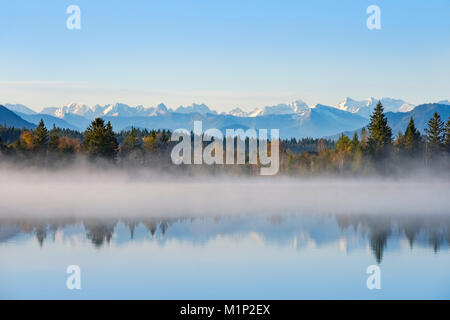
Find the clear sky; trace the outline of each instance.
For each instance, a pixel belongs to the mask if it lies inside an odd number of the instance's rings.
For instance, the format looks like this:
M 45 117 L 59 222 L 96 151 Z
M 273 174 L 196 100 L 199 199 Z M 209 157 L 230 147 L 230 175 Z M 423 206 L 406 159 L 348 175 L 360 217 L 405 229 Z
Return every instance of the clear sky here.
M 12 1 L 0 0 L 0 103 L 22 103 L 36 110 L 49 106 L 60 106 L 67 103 L 106 104 L 120 101 L 132 105 L 152 106 L 164 101 L 169 107 L 194 103 L 204 103 L 221 112 L 240 106 L 244 110 L 301 99 L 310 104 L 320 103 L 334 105 L 346 97 L 361 99 L 371 96 L 400 98 L 414 104 L 450 98 L 450 0 L 383 0 L 299 1 L 268 0 L 102 1 L 96 0 Z M 367 6 L 377 4 L 381 10 L 381 30 L 370 30 L 366 28 Z M 67 6 L 77 4 L 81 10 L 81 30 L 66 29 Z

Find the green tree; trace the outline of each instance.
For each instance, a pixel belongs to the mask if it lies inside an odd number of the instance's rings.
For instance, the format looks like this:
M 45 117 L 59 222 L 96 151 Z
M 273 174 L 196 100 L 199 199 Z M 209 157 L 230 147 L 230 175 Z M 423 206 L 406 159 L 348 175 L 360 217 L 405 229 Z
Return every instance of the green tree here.
M 52 152 L 56 152 L 58 151 L 59 143 L 59 136 L 57 132 L 57 129 L 55 125 L 53 125 L 53 127 L 49 134 L 49 137 L 48 150 Z
M 33 143 L 35 148 L 39 151 L 45 151 L 47 147 L 49 137 L 48 135 L 48 131 L 45 126 L 43 120 L 41 119 L 36 129 L 35 130 L 33 137 Z
M 353 138 L 351 142 L 351 147 L 353 152 L 356 152 L 361 150 L 361 144 L 359 140 L 357 132 L 355 132 L 353 136 Z
M 426 134 L 426 141 L 429 147 L 430 151 L 435 153 L 441 149 L 443 144 L 444 136 L 443 137 L 444 129 L 444 124 L 439 114 L 436 111 L 428 122 L 428 126 L 425 130 Z
M 129 134 L 125 139 L 121 147 L 122 151 L 126 153 L 128 153 L 140 148 L 141 147 L 140 143 L 139 138 L 137 135 L 136 131 L 137 130 L 132 127 Z
M 387 125 L 387 119 L 384 113 L 384 109 L 380 101 L 378 103 L 374 111 L 370 118 L 370 123 L 368 127 L 369 131 L 368 146 L 369 152 L 374 160 L 380 160 L 384 158 L 390 151 L 392 144 L 392 132 L 391 128 Z
M 116 139 L 110 122 L 105 125 L 104 119 L 99 118 L 95 118 L 87 129 L 84 134 L 84 145 L 89 155 L 96 157 L 101 157 L 109 159 L 115 159 L 118 151 L 118 143 Z
M 450 116 L 446 124 L 444 138 L 444 144 L 447 151 L 448 152 L 450 152 Z
M 352 143 L 348 136 L 343 133 L 342 133 L 336 144 L 336 148 L 337 152 L 347 152 L 351 151 Z
M 398 132 L 398 134 L 395 140 L 394 141 L 394 145 L 395 149 L 398 153 L 402 154 L 404 150 L 404 135 L 400 132 Z
M 421 137 L 420 133 L 415 126 L 414 122 L 413 117 L 411 117 L 408 125 L 404 134 L 402 146 L 406 154 L 410 156 L 411 157 L 417 156 L 418 152 L 420 148 L 421 141 Z

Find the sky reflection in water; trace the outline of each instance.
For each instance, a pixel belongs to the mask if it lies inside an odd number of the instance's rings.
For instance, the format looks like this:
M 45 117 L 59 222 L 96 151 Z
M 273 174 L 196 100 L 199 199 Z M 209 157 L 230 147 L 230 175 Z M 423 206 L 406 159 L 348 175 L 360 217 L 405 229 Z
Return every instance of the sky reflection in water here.
M 344 215 L 284 215 L 261 217 L 243 215 L 239 217 L 178 218 L 168 219 L 149 218 L 137 219 L 86 220 L 66 219 L 40 220 L 0 219 L 0 298 L 41 298 L 74 299 L 83 298 L 204 299 L 226 298 L 241 299 L 287 299 L 334 298 L 338 299 L 421 298 L 450 298 L 450 217 L 419 215 L 410 216 Z M 80 265 L 82 275 L 82 290 L 68 290 L 66 286 L 66 267 L 72 264 Z M 382 273 L 382 290 L 368 290 L 366 286 L 366 267 L 378 263 Z

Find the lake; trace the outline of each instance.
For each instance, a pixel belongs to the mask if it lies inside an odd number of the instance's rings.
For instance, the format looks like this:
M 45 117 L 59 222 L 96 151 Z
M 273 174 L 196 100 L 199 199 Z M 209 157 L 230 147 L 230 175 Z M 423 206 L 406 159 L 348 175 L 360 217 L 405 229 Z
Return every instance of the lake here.
M 88 218 L 18 218 L 4 217 L 0 219 L 0 299 L 450 299 L 450 216 L 443 214 L 343 214 L 311 214 L 292 212 L 266 215 L 248 214 L 244 213 L 230 216 L 194 216 L 172 215 L 168 218 L 158 218 L 153 215 L 130 218 L 130 214 L 124 214 L 124 218 L 95 218 L 95 212 Z M 68 265 L 79 265 L 81 290 L 69 290 L 66 285 Z M 369 290 L 366 284 L 368 277 L 367 268 L 372 265 L 379 266 L 381 288 Z

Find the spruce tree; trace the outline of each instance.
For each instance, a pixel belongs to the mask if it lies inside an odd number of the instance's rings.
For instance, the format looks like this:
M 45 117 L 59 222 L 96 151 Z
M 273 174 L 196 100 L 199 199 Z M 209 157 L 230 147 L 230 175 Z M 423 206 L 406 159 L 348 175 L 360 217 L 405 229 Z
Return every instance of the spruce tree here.
M 49 151 L 54 152 L 55 152 L 58 150 L 59 144 L 59 136 L 57 132 L 57 129 L 55 125 L 53 125 L 53 127 L 49 134 L 49 142 L 48 147 Z
M 33 143 L 35 147 L 38 151 L 45 151 L 48 143 L 48 131 L 45 126 L 43 120 L 41 119 L 36 129 L 35 130 L 33 137 Z
M 355 132 L 353 136 L 353 138 L 351 142 L 352 151 L 355 152 L 361 149 L 361 145 L 359 140 L 357 132 Z
M 368 127 L 369 131 L 368 146 L 369 152 L 372 156 L 374 160 L 381 160 L 386 157 L 390 150 L 392 145 L 392 132 L 391 128 L 387 125 L 387 119 L 384 113 L 384 109 L 380 101 L 378 103 L 373 113 L 370 118 L 370 123 Z
M 96 118 L 90 125 L 84 134 L 84 145 L 89 154 L 94 157 L 102 157 L 113 160 L 116 157 L 118 149 L 118 143 L 114 133 L 110 121 L 105 125 L 104 120 L 100 118 Z
M 399 131 L 396 140 L 395 138 L 394 144 L 398 152 L 403 153 L 404 149 L 404 135 L 400 132 Z
M 426 134 L 426 140 L 428 144 L 429 148 L 431 152 L 438 152 L 442 148 L 444 139 L 444 124 L 439 114 L 436 111 L 428 122 L 428 126 L 425 130 Z
M 139 137 L 138 137 L 136 133 L 136 129 L 135 129 L 132 127 L 129 134 L 125 139 L 122 146 L 122 150 L 125 152 L 131 152 L 136 149 L 139 149 L 140 147 Z
M 403 150 L 404 148 L 406 154 L 412 157 L 416 155 L 417 155 L 418 152 L 420 147 L 421 137 L 420 133 L 415 126 L 414 121 L 412 116 L 406 129 L 405 134 L 403 138 Z
M 447 151 L 448 152 L 450 152 L 450 115 L 449 118 L 446 124 L 444 136 L 444 144 Z

